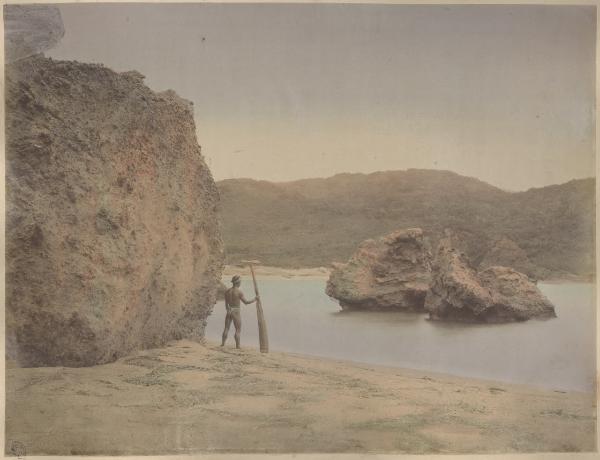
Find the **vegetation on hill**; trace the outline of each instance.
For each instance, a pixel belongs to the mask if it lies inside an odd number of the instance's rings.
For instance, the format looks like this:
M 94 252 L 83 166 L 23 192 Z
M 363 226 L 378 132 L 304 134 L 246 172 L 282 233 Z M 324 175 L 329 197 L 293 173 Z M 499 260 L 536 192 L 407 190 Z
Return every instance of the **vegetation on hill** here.
M 521 192 L 507 192 L 479 180 L 447 171 L 410 169 L 366 174 L 340 174 L 326 179 L 308 179 L 284 183 L 276 183 L 246 179 L 229 179 L 218 183 L 221 194 L 221 211 L 227 263 L 236 263 L 243 259 L 258 258 L 265 264 L 286 267 L 303 267 L 326 266 L 335 261 L 345 262 L 364 239 L 379 237 L 399 228 L 422 227 L 433 246 L 448 227 L 461 240 L 462 248 L 476 265 L 519 260 L 520 267 L 530 275 L 539 278 L 569 275 L 590 276 L 594 273 L 594 220 L 595 180 L 590 178 Z

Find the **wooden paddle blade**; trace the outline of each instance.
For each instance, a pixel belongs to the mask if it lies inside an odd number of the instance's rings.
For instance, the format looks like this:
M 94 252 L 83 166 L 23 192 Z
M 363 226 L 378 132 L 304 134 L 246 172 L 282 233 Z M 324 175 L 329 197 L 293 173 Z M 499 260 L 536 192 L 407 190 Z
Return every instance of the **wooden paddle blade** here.
M 259 341 L 260 351 L 263 353 L 268 353 L 268 347 L 269 349 L 268 340 L 267 328 L 262 307 L 260 300 L 257 300 L 257 315 L 259 334 Z
M 259 341 L 260 351 L 263 353 L 268 353 L 268 339 L 266 323 L 263 312 L 262 305 L 259 295 L 258 286 L 256 280 L 255 274 L 252 265 L 250 265 L 250 270 L 252 275 L 255 292 L 257 299 L 256 305 L 257 311 L 257 316 L 259 335 Z

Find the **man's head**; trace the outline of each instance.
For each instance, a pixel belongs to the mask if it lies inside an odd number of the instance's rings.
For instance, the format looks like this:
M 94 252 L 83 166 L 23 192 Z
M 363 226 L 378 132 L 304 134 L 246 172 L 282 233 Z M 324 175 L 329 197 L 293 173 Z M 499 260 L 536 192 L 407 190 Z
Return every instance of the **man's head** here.
M 238 287 L 241 285 L 241 279 L 239 275 L 236 275 L 232 277 L 231 281 L 233 285 L 233 286 Z

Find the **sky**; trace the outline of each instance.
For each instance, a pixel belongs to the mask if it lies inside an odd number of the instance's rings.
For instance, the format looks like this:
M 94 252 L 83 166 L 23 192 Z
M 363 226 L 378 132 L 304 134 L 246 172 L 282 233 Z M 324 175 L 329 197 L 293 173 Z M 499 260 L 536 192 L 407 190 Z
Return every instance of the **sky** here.
M 237 177 L 282 181 L 311 177 L 325 177 L 340 173 L 421 168 L 444 169 L 480 179 L 507 190 L 523 190 L 595 175 L 595 67 L 596 13 L 594 6 L 461 5 L 257 4 L 204 4 L 80 4 L 60 5 L 66 32 L 60 44 L 46 54 L 54 58 L 100 63 L 118 71 L 137 70 L 146 76 L 146 84 L 156 91 L 171 89 L 193 102 L 199 143 L 216 180 Z

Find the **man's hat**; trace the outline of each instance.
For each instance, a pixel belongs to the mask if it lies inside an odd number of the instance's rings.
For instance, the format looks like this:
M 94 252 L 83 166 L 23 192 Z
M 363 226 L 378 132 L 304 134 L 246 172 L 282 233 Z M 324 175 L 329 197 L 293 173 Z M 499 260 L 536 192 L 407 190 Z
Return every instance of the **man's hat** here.
M 234 284 L 242 279 L 240 277 L 239 275 L 236 275 L 232 277 L 231 282 Z

